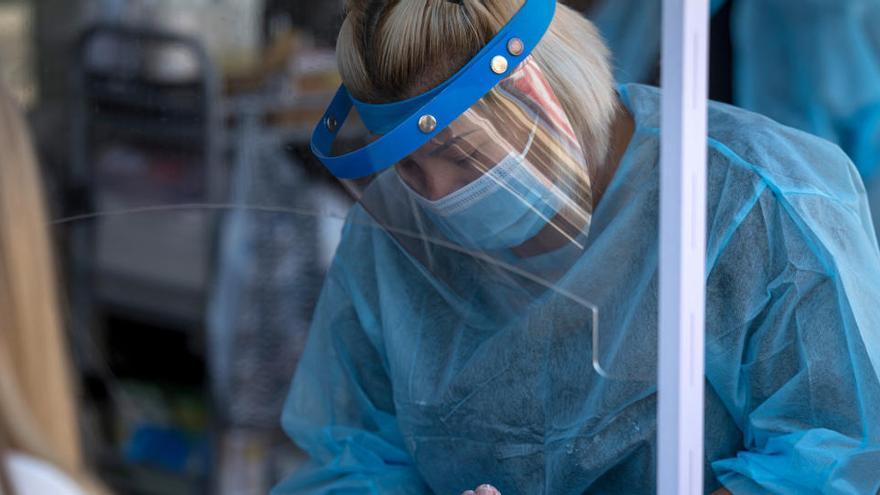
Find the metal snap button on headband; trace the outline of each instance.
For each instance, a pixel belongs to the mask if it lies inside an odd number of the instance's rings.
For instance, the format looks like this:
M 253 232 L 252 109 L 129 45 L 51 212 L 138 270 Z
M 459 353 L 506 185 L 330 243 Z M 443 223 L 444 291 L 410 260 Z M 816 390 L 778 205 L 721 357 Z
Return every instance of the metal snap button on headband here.
M 506 58 L 500 55 L 499 55 L 492 58 L 491 63 L 491 70 L 495 73 L 500 75 L 506 72 L 508 68 L 508 62 Z
M 436 129 L 437 121 L 435 117 L 431 115 L 423 115 L 419 120 L 418 124 L 419 128 L 423 133 L 427 134 L 432 132 Z
M 513 56 L 518 56 L 523 53 L 524 49 L 524 44 L 520 38 L 512 38 L 507 45 L 508 52 Z

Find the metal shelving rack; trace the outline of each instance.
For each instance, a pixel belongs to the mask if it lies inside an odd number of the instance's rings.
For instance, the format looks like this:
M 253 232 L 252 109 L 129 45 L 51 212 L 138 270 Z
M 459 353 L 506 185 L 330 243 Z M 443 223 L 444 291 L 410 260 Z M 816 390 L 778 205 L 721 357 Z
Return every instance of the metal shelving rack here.
M 217 201 L 223 197 L 221 182 L 219 112 L 220 91 L 218 78 L 206 53 L 197 40 L 154 30 L 113 25 L 98 25 L 86 30 L 77 46 L 74 70 L 74 102 L 72 129 L 72 162 L 65 182 L 79 199 L 80 211 L 72 214 L 111 210 L 115 205 L 102 203 L 102 189 L 97 180 L 94 149 L 97 142 L 116 139 L 146 143 L 151 146 L 187 151 L 198 157 L 191 163 L 201 177 L 201 202 Z M 203 256 L 199 263 L 190 263 L 181 268 L 202 271 L 177 284 L 171 281 L 163 287 L 161 279 L 148 280 L 145 273 L 125 273 L 117 267 L 100 266 L 103 260 L 97 259 L 89 271 L 94 275 L 102 298 L 133 312 L 167 313 L 169 317 L 187 324 L 201 324 L 201 284 L 208 261 Z M 144 71 L 150 52 L 169 48 L 187 51 L 197 63 L 197 77 L 191 81 L 168 83 L 153 81 Z M 92 46 L 100 40 L 119 43 L 121 67 L 98 72 L 90 68 L 86 58 Z M 101 224 L 99 220 L 82 224 L 80 252 L 89 252 L 96 243 Z M 147 291 L 153 294 L 152 298 L 126 297 L 129 291 L 120 285 L 127 285 L 132 293 Z M 151 299 L 157 303 L 144 307 L 142 302 Z
M 90 387 L 107 388 L 112 401 L 114 384 L 109 365 L 114 355 L 102 335 L 107 315 L 122 316 L 149 327 L 182 330 L 193 343 L 204 345 L 204 319 L 217 226 L 216 213 L 186 208 L 187 203 L 219 203 L 225 195 L 223 181 L 220 79 L 203 46 L 195 39 L 150 28 L 100 24 L 83 31 L 75 48 L 71 81 L 72 101 L 70 145 L 71 163 L 61 178 L 65 194 L 65 217 L 83 217 L 69 224 L 65 233 L 65 260 L 75 360 Z M 185 194 L 179 199 L 163 196 L 153 204 L 127 204 L 126 192 L 113 191 L 103 179 L 97 163 L 101 145 L 121 143 L 154 150 L 168 150 L 186 157 Z M 150 74 L 151 57 L 169 49 L 193 62 L 191 78 L 173 80 Z M 141 493 L 131 481 L 144 473 L 131 470 L 111 448 L 92 453 L 124 493 Z M 209 472 L 178 486 L 191 486 L 193 494 L 208 492 Z M 105 53 L 98 67 L 91 56 L 101 43 L 114 47 L 111 58 Z M 171 207 L 169 212 L 143 211 L 153 206 Z M 113 422 L 103 417 L 104 433 L 110 436 L 107 425 Z M 128 209 L 141 211 L 117 215 L 113 213 Z M 100 442 L 91 442 L 91 448 L 99 448 Z M 98 416 L 115 413 L 105 409 Z

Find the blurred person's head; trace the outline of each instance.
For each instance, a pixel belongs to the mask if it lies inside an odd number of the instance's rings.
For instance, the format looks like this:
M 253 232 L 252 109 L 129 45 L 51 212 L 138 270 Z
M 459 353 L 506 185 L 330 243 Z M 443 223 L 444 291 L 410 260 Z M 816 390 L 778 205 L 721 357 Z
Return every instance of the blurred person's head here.
M 0 458 L 0 478 L 4 479 L 5 491 L 14 491 L 6 474 L 4 458 L 11 453 L 23 454 L 49 463 L 77 481 L 89 492 L 100 491 L 86 474 L 81 449 L 73 390 L 73 376 L 60 314 L 55 262 L 51 247 L 46 204 L 36 161 L 24 118 L 9 93 L 0 84 L 0 316 Z

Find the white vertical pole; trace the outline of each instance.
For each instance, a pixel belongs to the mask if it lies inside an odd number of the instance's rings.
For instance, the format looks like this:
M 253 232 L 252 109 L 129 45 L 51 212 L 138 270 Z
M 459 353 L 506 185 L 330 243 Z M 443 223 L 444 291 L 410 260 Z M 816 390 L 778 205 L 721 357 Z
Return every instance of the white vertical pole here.
M 660 218 L 658 424 L 658 494 L 696 495 L 703 493 L 704 354 L 706 205 L 708 19 L 709 15 L 708 0 L 663 0 L 662 103 Z

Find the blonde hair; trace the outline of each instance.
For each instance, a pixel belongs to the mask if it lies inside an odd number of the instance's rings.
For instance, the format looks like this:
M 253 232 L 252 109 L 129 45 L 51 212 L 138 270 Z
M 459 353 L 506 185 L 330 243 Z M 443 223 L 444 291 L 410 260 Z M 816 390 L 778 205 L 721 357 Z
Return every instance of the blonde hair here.
M 353 96 L 364 101 L 378 103 L 394 101 L 423 92 L 449 78 L 484 46 L 520 8 L 524 0 L 347 0 L 347 14 L 337 42 L 337 60 L 344 83 Z M 573 126 L 592 173 L 604 161 L 610 147 L 611 127 L 617 107 L 617 100 L 609 60 L 609 53 L 595 27 L 578 13 L 560 3 L 548 32 L 532 53 L 532 57 L 545 75 Z
M 24 120 L 9 93 L 0 86 L 0 217 L 0 365 L 0 446 L 45 460 L 72 476 L 93 493 L 104 491 L 88 479 L 83 463 L 67 347 L 59 311 L 55 265 L 51 249 L 47 210 L 35 158 Z M 4 463 L 0 450 L 0 467 Z

